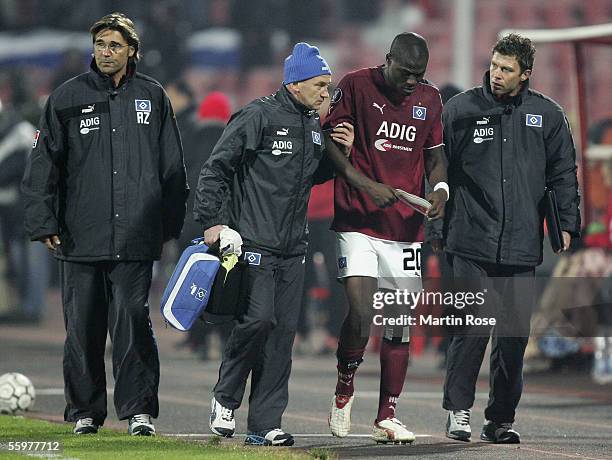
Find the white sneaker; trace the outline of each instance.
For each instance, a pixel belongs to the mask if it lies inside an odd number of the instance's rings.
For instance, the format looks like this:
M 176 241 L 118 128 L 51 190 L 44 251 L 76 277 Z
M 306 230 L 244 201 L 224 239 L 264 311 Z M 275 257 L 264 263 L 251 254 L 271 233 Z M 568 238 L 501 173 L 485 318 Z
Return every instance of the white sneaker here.
M 332 399 L 330 414 L 329 413 L 328 422 L 332 435 L 339 437 L 345 437 L 349 434 L 351 423 L 350 418 L 352 405 L 354 400 L 354 396 L 335 395 Z
M 373 440 L 379 443 L 393 443 L 397 444 L 410 443 L 414 442 L 416 438 L 414 434 L 408 430 L 404 424 L 396 418 L 386 419 L 379 422 L 375 422 L 372 435 Z
M 96 423 L 95 425 L 93 418 L 80 418 L 75 424 L 73 431 L 74 433 L 79 435 L 84 434 L 97 434 L 99 427 Z
M 446 435 L 448 438 L 462 441 L 470 441 L 471 435 L 470 418 L 471 414 L 471 410 L 457 410 L 453 411 L 448 411 L 448 415 L 446 427 Z
M 137 414 L 129 418 L 128 433 L 133 436 L 155 436 L 155 428 L 151 420 L 151 416 L 148 414 Z
M 209 427 L 214 434 L 224 437 L 233 437 L 235 430 L 235 426 L 234 411 L 225 407 L 216 400 L 213 395 L 211 402 L 211 412 L 209 422 Z

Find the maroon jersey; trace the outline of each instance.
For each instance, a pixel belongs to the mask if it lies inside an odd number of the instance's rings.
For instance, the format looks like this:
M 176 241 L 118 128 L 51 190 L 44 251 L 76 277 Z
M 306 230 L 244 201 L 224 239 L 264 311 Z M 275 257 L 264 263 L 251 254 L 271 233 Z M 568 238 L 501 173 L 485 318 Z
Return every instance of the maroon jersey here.
M 441 116 L 442 106 L 439 91 L 434 86 L 421 82 L 409 97 L 386 86 L 381 67 L 362 69 L 348 74 L 340 81 L 331 101 L 329 114 L 324 124 L 326 130 L 346 120 L 355 126 L 355 138 L 350 160 L 357 170 L 372 179 L 420 196 L 424 194 L 424 150 L 443 145 Z M 332 229 L 343 232 L 354 231 L 385 240 L 408 242 L 423 241 L 423 216 L 401 202 L 384 209 L 377 207 L 367 194 L 351 186 L 341 178 L 336 178 L 334 198 L 335 214 Z

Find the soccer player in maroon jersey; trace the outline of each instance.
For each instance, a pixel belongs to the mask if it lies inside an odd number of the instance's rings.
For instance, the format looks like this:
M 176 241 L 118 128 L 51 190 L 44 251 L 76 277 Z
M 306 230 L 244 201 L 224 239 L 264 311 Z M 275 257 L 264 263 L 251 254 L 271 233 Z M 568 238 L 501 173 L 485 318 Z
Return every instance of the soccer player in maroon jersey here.
M 356 169 L 371 179 L 420 196 L 424 193 L 424 174 L 435 190 L 426 197 L 432 204 L 427 218 L 437 219 L 443 216 L 445 203 L 448 198 L 447 174 L 443 154 L 441 115 L 442 105 L 438 90 L 424 80 L 429 54 L 425 39 L 416 33 L 402 33 L 393 40 L 384 65 L 348 73 L 340 82 L 333 96 L 324 129 L 329 129 L 343 122 L 349 122 L 355 126 L 355 138 L 350 159 Z M 332 227 L 337 233 L 339 278 L 343 280 L 349 304 L 349 312 L 343 323 L 337 351 L 338 378 L 329 419 L 332 434 L 339 437 L 347 436 L 350 430 L 350 412 L 353 401 L 353 381 L 357 368 L 362 361 L 374 315 L 373 298 L 378 289 L 398 289 L 407 282 L 412 290 L 421 290 L 420 250 L 423 239 L 423 216 L 401 202 L 381 210 L 367 195 L 338 177 L 335 183 L 335 215 Z M 379 407 L 373 430 L 373 439 L 378 442 L 412 442 L 416 438 L 395 416 L 395 407 L 403 386 L 409 358 L 409 334 L 406 326 L 399 328 L 385 327 L 380 354 L 381 370 Z

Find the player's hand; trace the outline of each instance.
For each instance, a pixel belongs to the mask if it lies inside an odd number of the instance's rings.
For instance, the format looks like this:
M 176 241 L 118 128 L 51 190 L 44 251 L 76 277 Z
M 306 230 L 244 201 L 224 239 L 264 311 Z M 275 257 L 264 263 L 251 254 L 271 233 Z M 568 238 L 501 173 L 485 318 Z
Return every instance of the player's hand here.
M 571 236 L 568 232 L 564 231 L 562 231 L 563 239 L 563 248 L 556 253 L 559 253 L 564 252 L 569 250 L 571 243 Z
M 219 240 L 221 231 L 227 227 L 224 225 L 216 225 L 205 230 L 204 235 L 204 241 L 207 246 L 211 246 Z
M 444 248 L 444 243 L 442 239 L 432 239 L 430 243 L 432 247 L 434 254 L 439 254 L 443 252 Z
M 342 146 L 343 153 L 348 157 L 350 154 L 354 140 L 354 129 L 353 125 L 347 122 L 343 122 L 339 124 L 331 131 L 330 136 L 333 140 Z
M 61 242 L 58 235 L 48 235 L 50 236 L 46 236 L 39 239 L 48 249 L 52 251 L 56 251 L 57 247 L 61 245 Z
M 384 184 L 372 181 L 367 188 L 366 191 L 371 198 L 378 207 L 383 208 L 390 206 L 398 201 L 399 198 L 394 188 Z
M 444 210 L 447 198 L 446 190 L 440 189 L 428 194 L 425 198 L 432 204 L 431 208 L 427 211 L 427 218 L 430 220 L 440 219 L 440 218 L 444 217 Z

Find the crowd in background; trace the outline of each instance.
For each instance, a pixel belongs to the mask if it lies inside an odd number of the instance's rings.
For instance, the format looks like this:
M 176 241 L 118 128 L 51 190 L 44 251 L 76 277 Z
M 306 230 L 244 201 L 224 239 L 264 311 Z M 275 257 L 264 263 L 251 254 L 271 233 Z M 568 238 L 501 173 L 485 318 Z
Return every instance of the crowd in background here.
M 97 0 L 86 2 L 59 0 L 1 0 L 0 5 L 0 133 L 0 271 L 0 323 L 29 324 L 45 321 L 47 291 L 57 288 L 57 268 L 43 245 L 26 241 L 19 186 L 45 96 L 64 81 L 87 70 L 91 52 L 70 45 L 45 58 L 26 48 L 22 57 L 3 51 L 19 47 L 12 39 L 50 29 L 82 32 L 93 19 L 112 11 L 122 11 L 137 20 L 141 33 L 143 58 L 140 70 L 160 80 L 172 100 L 183 142 L 188 180 L 194 186 L 201 166 L 213 148 L 233 110 L 258 95 L 272 92 L 280 85 L 281 63 L 289 45 L 301 40 L 315 41 L 330 56 L 335 78 L 352 69 L 380 64 L 380 45 L 389 43 L 387 37 L 405 29 L 419 31 L 429 40 L 431 59 L 427 78 L 441 87 L 445 100 L 460 89 L 448 84 L 451 73 L 450 36 L 448 24 L 452 22 L 452 2 L 437 0 L 404 1 L 398 0 L 258 0 L 164 0 L 142 1 Z M 570 254 L 557 258 L 547 252 L 539 277 L 563 277 L 562 287 L 551 278 L 533 322 L 544 336 L 533 338 L 528 348 L 526 366 L 535 370 L 574 367 L 594 371 L 594 377 L 603 384 L 612 380 L 612 376 L 599 375 L 591 363 L 603 350 L 612 350 L 612 330 L 610 314 L 612 298 L 612 269 L 610 223 L 612 219 L 612 158 L 589 164 L 592 215 L 580 241 L 575 243 Z M 332 354 L 346 308 L 342 289 L 335 279 L 335 256 L 329 224 L 333 213 L 331 182 L 314 188 L 309 209 L 311 242 L 297 352 L 305 354 Z M 540 3 L 529 17 L 525 13 L 531 2 L 521 0 L 501 1 L 476 2 L 478 17 L 495 18 L 479 28 L 478 34 L 496 34 L 501 27 L 561 27 L 612 21 L 610 2 L 594 0 L 589 2 L 569 0 Z M 568 50 L 558 45 L 537 48 L 538 72 L 534 86 L 557 99 L 572 116 Z M 213 328 L 201 322 L 181 344 L 205 359 L 216 358 L 228 333 L 227 326 Z M 202 232 L 189 212 L 181 240 L 167 248 L 157 271 L 157 286 L 162 287 L 180 251 Z M 610 100 L 610 86 L 603 82 L 607 72 L 597 71 L 610 62 L 610 50 L 598 48 L 587 72 L 590 100 Z M 589 141 L 594 144 L 612 144 L 612 115 L 609 104 L 590 104 Z M 215 41 L 229 31 L 238 39 L 237 55 L 203 54 L 193 37 L 210 30 Z M 423 257 L 424 277 L 442 278 L 448 273 L 444 258 L 426 250 Z M 417 335 L 412 339 L 413 357 L 428 346 L 444 353 L 445 338 Z M 476 75 L 481 74 L 490 51 L 479 46 L 494 39 L 477 40 L 474 66 Z M 564 306 L 594 305 L 594 307 L 568 313 Z M 188 212 L 192 208 L 193 196 L 189 197 Z M 211 331 L 221 338 L 214 343 Z

